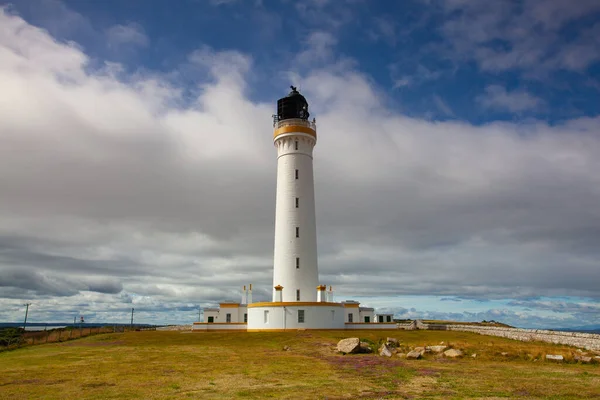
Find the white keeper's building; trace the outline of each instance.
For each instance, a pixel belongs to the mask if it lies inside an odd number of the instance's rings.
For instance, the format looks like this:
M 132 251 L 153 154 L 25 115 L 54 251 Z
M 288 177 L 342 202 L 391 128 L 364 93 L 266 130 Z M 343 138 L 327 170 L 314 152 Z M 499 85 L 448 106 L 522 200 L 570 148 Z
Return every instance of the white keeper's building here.
M 219 308 L 204 308 L 204 322 L 193 322 L 193 331 L 232 330 L 263 331 L 274 330 L 323 329 L 389 329 L 395 327 L 392 314 L 375 314 L 373 308 L 361 307 L 358 302 L 350 300 L 338 303 L 334 301 L 332 287 L 319 283 L 317 248 L 313 169 L 313 150 L 317 141 L 316 120 L 309 121 L 308 102 L 292 85 L 292 92 L 277 102 L 277 113 L 274 117 L 274 143 L 277 153 L 277 183 L 272 302 L 252 302 L 252 285 L 242 287 L 241 303 L 220 303 Z

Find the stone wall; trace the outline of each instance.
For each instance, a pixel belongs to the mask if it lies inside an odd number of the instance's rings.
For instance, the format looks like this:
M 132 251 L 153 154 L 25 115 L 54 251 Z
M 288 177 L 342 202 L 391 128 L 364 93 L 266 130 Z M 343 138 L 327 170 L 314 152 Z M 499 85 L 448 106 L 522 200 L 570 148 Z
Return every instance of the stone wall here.
M 172 325 L 170 326 L 157 327 L 156 329 L 158 331 L 189 331 L 192 329 L 192 325 Z
M 461 325 L 434 325 L 424 324 L 417 320 L 417 329 L 448 330 L 472 332 L 481 334 L 502 337 L 522 341 L 537 341 L 574 346 L 583 349 L 600 351 L 600 334 L 573 332 L 512 328 L 507 328 L 487 326 Z

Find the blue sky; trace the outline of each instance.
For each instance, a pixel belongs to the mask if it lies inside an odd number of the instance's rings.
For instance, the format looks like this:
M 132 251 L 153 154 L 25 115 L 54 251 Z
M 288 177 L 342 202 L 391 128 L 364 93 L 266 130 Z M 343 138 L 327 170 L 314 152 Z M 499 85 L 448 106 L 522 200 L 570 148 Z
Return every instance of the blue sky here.
M 322 50 L 318 57 L 307 64 L 294 66 L 299 71 L 346 60 L 375 82 L 387 97 L 391 107 L 399 108 L 408 115 L 442 120 L 455 119 L 480 124 L 491 121 L 542 118 L 553 123 L 576 117 L 596 115 L 599 85 L 598 46 L 598 7 L 591 1 L 570 6 L 566 1 L 551 1 L 547 7 L 542 7 L 543 2 L 500 1 L 486 7 L 476 2 L 415 0 L 402 2 L 332 1 L 211 1 L 185 0 L 177 2 L 114 1 L 92 2 L 46 0 L 13 2 L 14 7 L 25 19 L 45 28 L 57 39 L 76 41 L 98 64 L 108 60 L 120 63 L 130 71 L 146 69 L 168 73 L 186 61 L 187 55 L 202 46 L 209 46 L 217 51 L 234 50 L 252 55 L 254 69 L 248 94 L 253 100 L 270 101 L 288 81 L 285 72 L 292 68 L 296 55 L 303 52 L 310 43 Z M 194 76 L 179 76 L 182 84 L 194 83 Z
M 274 103 L 295 83 L 307 97 L 320 128 L 315 163 L 320 272 L 325 284 L 334 284 L 340 298 L 353 298 L 403 317 L 449 317 L 468 320 L 494 319 L 519 326 L 552 327 L 598 325 L 600 265 L 600 196 L 596 174 L 600 157 L 600 3 L 596 1 L 533 0 L 485 2 L 462 0 L 364 1 L 276 0 L 87 1 L 30 0 L 2 2 L 1 65 L 0 136 L 8 145 L 0 165 L 0 185 L 9 189 L 0 194 L 0 296 L 4 308 L 0 320 L 20 320 L 24 301 L 32 301 L 32 320 L 68 320 L 80 312 L 93 319 L 127 321 L 127 311 L 134 304 L 141 322 L 188 322 L 198 307 L 237 297 L 238 288 L 252 279 L 259 298 L 269 296 L 274 208 L 274 155 L 269 140 Z

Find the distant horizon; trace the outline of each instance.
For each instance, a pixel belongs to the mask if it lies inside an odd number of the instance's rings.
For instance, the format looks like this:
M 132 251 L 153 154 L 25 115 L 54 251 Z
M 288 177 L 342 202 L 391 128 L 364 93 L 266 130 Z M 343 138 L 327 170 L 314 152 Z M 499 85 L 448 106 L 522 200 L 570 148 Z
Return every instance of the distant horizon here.
M 130 325 L 130 323 L 122 322 L 100 322 L 96 321 L 92 322 L 77 323 L 69 322 L 71 323 L 63 322 L 31 322 L 27 321 L 27 326 L 67 326 L 90 325 Z M 565 330 L 581 331 L 585 332 L 600 333 L 600 324 L 596 325 L 582 326 L 551 328 L 528 328 L 515 326 L 515 328 L 530 329 Z M 134 321 L 133 325 L 154 326 L 190 325 L 193 323 L 150 323 L 136 322 Z M 0 322 L 0 328 L 9 325 L 13 325 L 17 327 L 22 327 L 24 322 Z M 483 322 L 481 321 L 455 321 L 458 322 Z M 494 321 L 497 322 L 502 323 L 502 321 Z

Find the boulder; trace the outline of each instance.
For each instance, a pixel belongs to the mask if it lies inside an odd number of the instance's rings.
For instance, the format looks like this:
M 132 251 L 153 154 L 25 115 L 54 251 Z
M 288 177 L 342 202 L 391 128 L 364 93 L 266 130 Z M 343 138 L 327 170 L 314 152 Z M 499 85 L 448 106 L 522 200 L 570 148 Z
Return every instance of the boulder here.
M 423 354 L 424 354 L 424 350 L 419 350 L 415 349 L 406 354 L 406 358 L 409 359 L 418 359 L 422 358 Z
M 592 357 L 583 355 L 575 355 L 574 358 L 575 361 L 578 361 L 584 363 L 588 363 L 592 362 Z
M 360 350 L 360 342 L 359 338 L 347 338 L 339 341 L 337 345 L 337 350 L 342 353 L 347 354 L 354 353 L 358 353 Z
M 397 353 L 396 356 L 400 358 L 405 358 L 406 356 L 406 354 L 404 353 Z
M 360 353 L 372 353 L 373 351 L 369 343 L 365 342 L 360 342 Z
M 444 345 L 436 345 L 434 346 L 428 346 L 424 349 L 426 349 L 426 351 L 430 351 L 435 353 L 439 353 L 443 351 L 448 347 Z
M 510 354 L 507 352 L 501 352 L 501 355 L 503 356 L 507 356 Z
M 286 346 L 283 347 L 283 351 L 290 351 L 291 349 L 290 347 L 286 345 Z
M 399 343 L 397 338 L 387 337 L 386 339 L 386 343 L 388 346 L 397 347 Z
M 444 352 L 444 356 L 447 357 L 452 358 L 461 357 L 463 356 L 463 352 L 457 349 L 449 349 Z
M 477 356 L 476 352 L 475 354 L 474 352 L 471 356 L 472 358 L 476 358 Z
M 392 352 L 390 348 L 384 343 L 379 349 L 379 355 L 382 356 L 390 357 L 392 356 Z
M 559 361 L 563 361 L 564 359 L 565 358 L 561 355 L 555 355 L 547 354 L 546 357 L 547 360 Z

